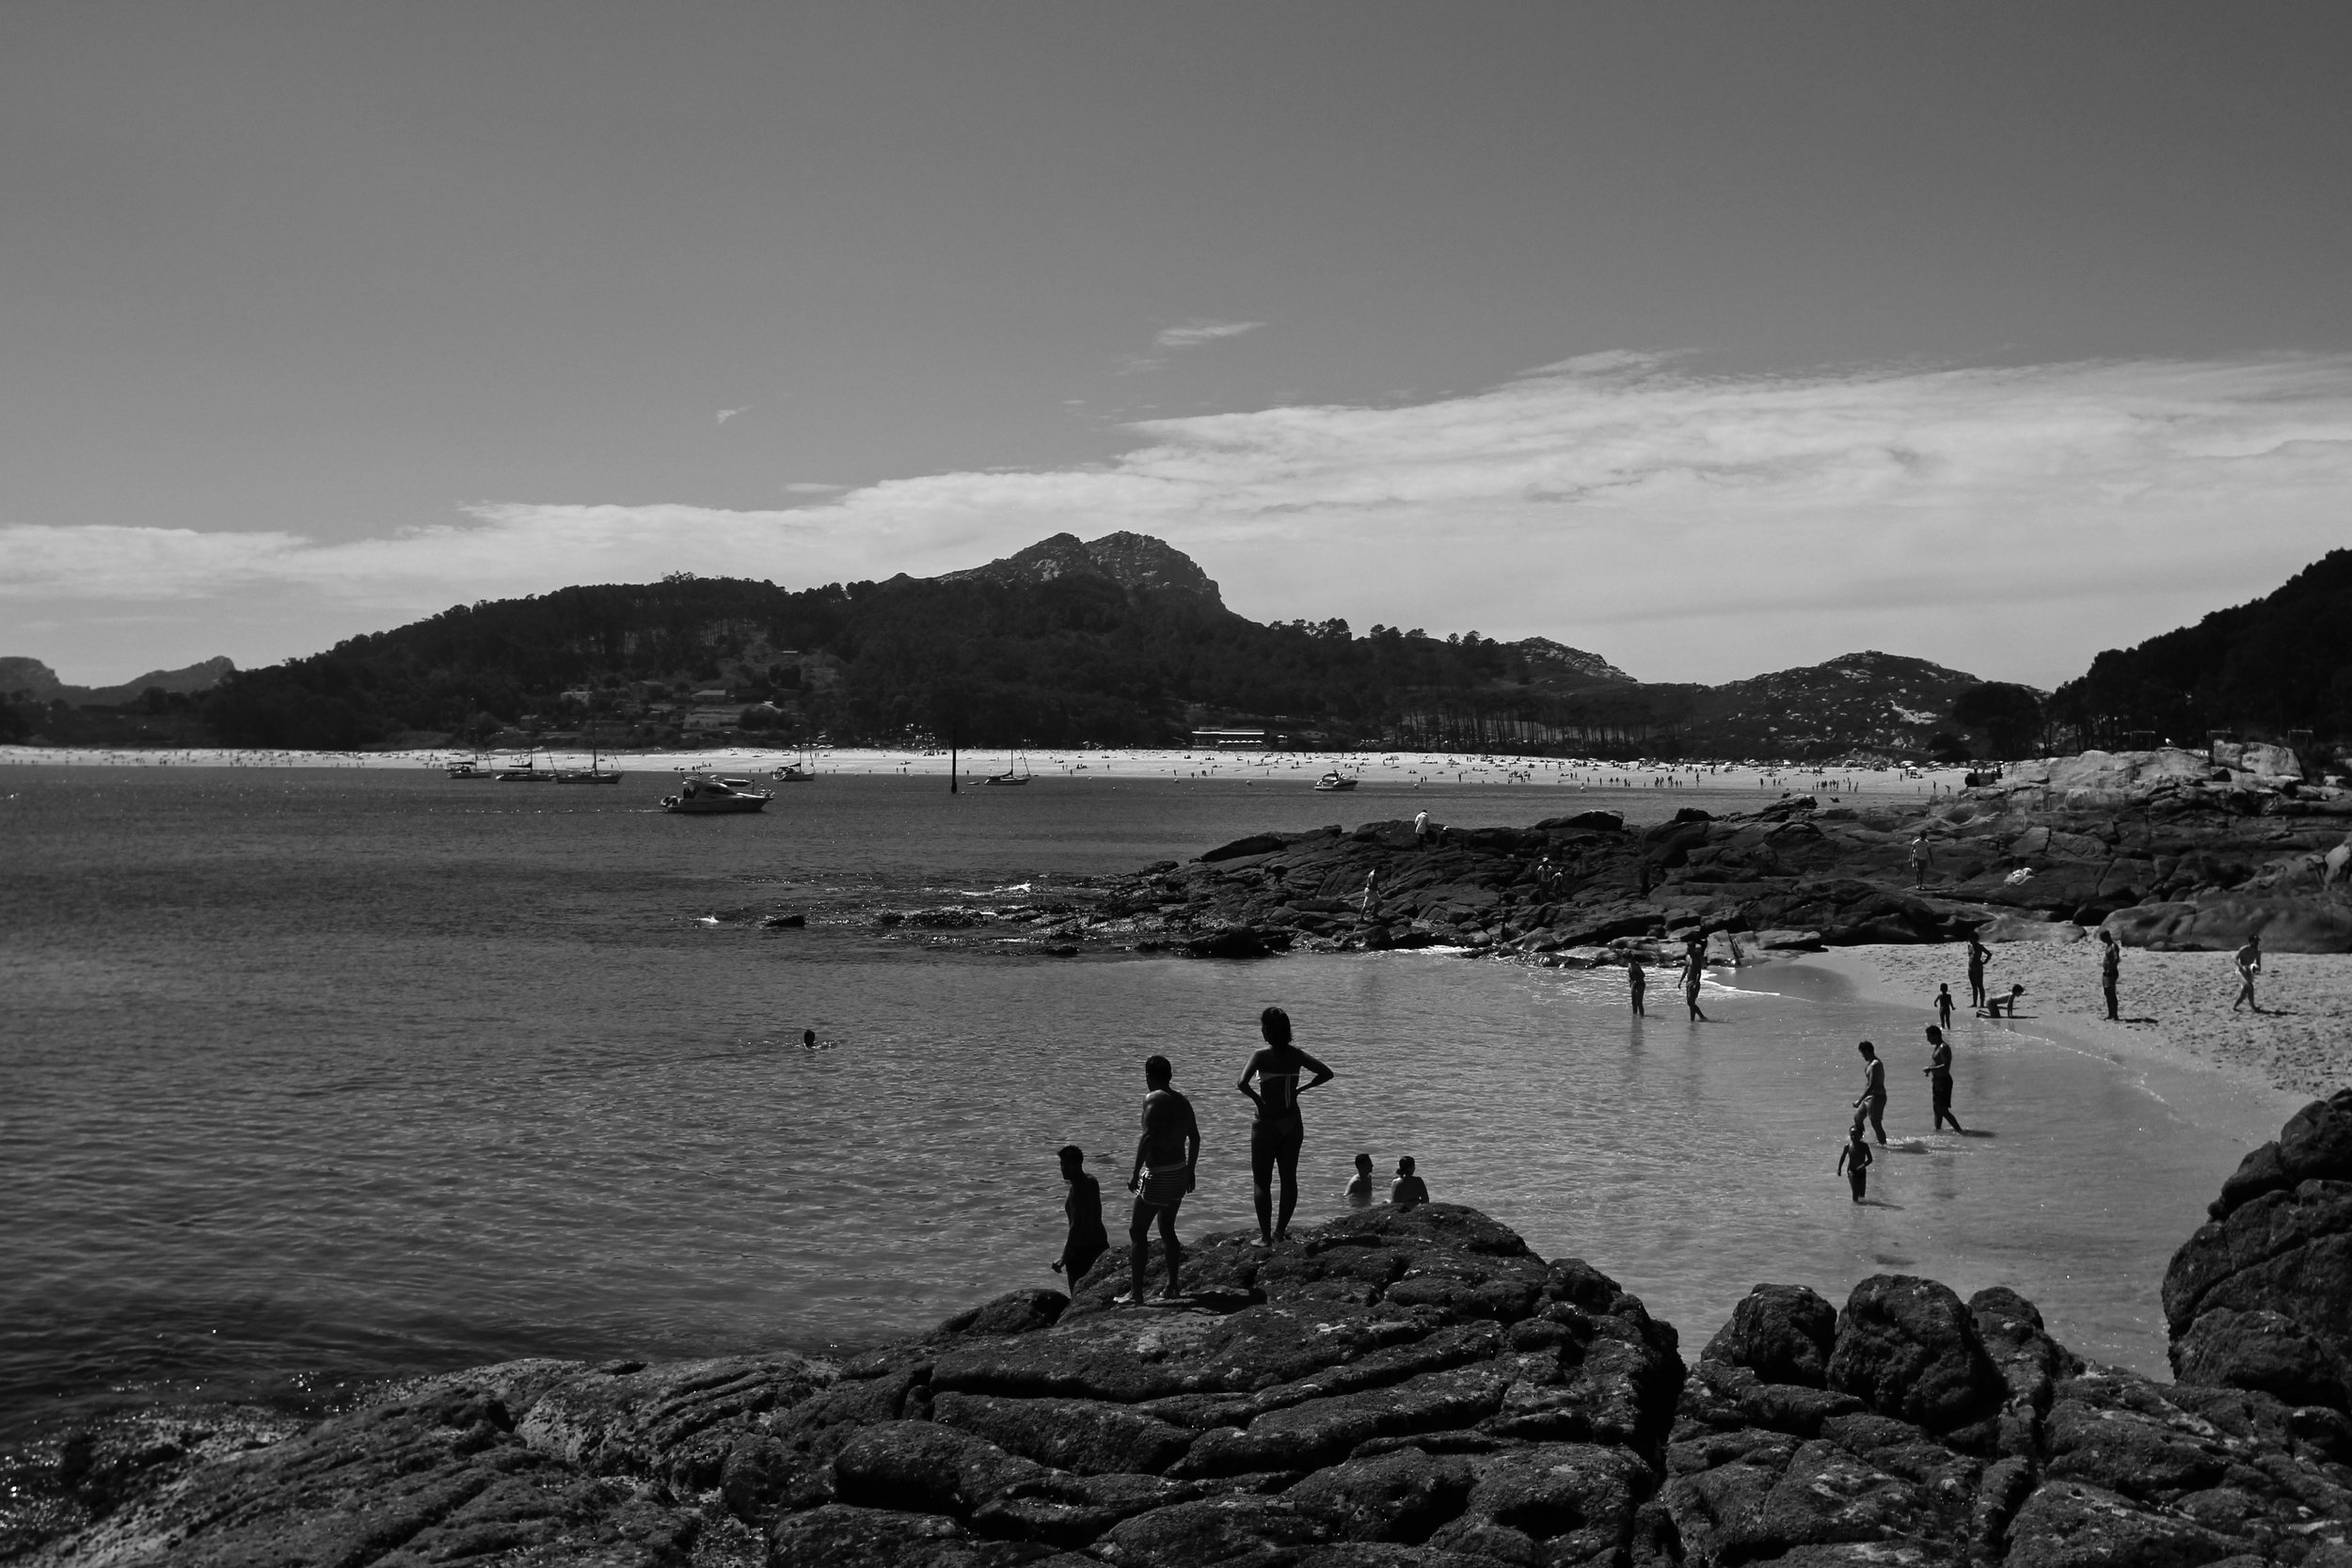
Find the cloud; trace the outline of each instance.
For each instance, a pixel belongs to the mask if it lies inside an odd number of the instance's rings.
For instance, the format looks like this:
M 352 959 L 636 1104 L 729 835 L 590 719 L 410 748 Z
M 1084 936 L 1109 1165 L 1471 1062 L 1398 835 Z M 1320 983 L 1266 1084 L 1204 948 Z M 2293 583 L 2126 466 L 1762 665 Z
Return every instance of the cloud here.
M 743 407 L 732 408 L 723 408 L 716 411 L 716 423 L 723 425 L 734 418 L 752 411 L 752 407 L 748 405 Z
M 967 566 L 1060 531 L 1152 532 L 1196 555 L 1238 611 L 1550 637 L 1597 651 L 1645 678 L 1724 680 L 1870 646 L 1920 655 L 1983 674 L 2050 684 L 2079 672 L 2092 655 L 2265 592 L 2344 539 L 2344 499 L 2352 493 L 2352 358 L 2315 356 L 1708 375 L 1667 356 L 1620 355 L 1568 360 L 1472 394 L 1385 406 L 1310 405 L 1140 422 L 1123 457 L 1084 468 L 941 474 L 887 481 L 781 511 L 510 502 L 471 505 L 449 522 L 383 539 L 323 545 L 290 533 L 204 533 L 164 528 L 0 528 L 0 602 L 50 621 L 130 613 L 179 620 L 186 645 L 158 646 L 152 624 L 128 672 L 225 650 L 246 661 L 309 650 L 330 624 L 344 636 L 467 600 L 690 570 L 805 584 Z M 246 626 L 259 646 L 210 646 L 190 627 Z
M 818 496 L 839 494 L 850 487 L 839 484 L 813 482 L 787 483 L 783 488 L 787 494 Z
M 1185 324 L 1163 328 L 1153 338 L 1153 347 L 1174 350 L 1189 348 L 1209 342 L 1239 336 L 1263 327 L 1268 324 L 1261 322 L 1234 322 L 1205 320 L 1196 320 Z

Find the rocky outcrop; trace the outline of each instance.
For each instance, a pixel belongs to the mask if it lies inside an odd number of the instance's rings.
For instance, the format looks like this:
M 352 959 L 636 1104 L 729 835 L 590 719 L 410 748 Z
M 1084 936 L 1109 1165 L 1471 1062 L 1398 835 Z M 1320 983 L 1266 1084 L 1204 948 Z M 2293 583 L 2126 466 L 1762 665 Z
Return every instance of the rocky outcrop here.
M 2352 1089 L 2309 1105 L 2287 1123 L 2279 1139 L 2249 1154 L 2212 1208 L 2212 1218 L 2174 1255 L 2162 1290 L 2175 1372 L 2184 1384 L 2262 1391 L 2296 1404 L 2323 1405 L 2352 1416 Z
M 95 1521 L 32 1552 L 40 1563 L 379 1568 L 452 1561 L 516 1568 L 1736 1568 L 1752 1563 L 2352 1568 L 2352 1430 L 2339 1373 L 2352 1290 L 2339 1265 L 2352 1229 L 2352 1092 L 2309 1108 L 2246 1162 L 2165 1281 L 2182 1378 L 2175 1386 L 2082 1362 L 2053 1338 L 2030 1301 L 1998 1286 L 1964 1301 L 1934 1280 L 1879 1275 L 1855 1284 L 1840 1308 L 1803 1285 L 1758 1284 L 1688 1369 L 1673 1330 L 1588 1263 L 1540 1259 L 1513 1232 L 1469 1208 L 1351 1213 L 1268 1251 L 1242 1234 L 1204 1237 L 1188 1253 L 1186 1299 L 1122 1307 L 1126 1255 L 1107 1254 L 1073 1292 L 1017 1291 L 845 1362 L 771 1354 L 661 1364 L 519 1361 L 416 1381 L 294 1434 L 249 1423 L 155 1449 L 152 1421 L 67 1446 L 66 1493 Z M 2334 1363 L 2254 1350 L 2256 1319 Z

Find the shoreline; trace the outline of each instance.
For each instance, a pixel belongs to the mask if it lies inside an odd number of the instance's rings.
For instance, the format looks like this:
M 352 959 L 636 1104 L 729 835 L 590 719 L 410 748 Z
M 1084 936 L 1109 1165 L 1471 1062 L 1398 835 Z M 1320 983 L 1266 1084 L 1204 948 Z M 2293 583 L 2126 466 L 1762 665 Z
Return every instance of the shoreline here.
M 1137 779 L 1311 782 L 1328 769 L 1371 783 L 1520 784 L 1576 793 L 1678 786 L 1711 790 L 1801 791 L 1925 800 L 1958 788 L 1963 768 L 1858 770 L 1710 760 L 1687 765 L 1454 752 L 1331 752 L 1210 751 L 1180 748 L 1030 749 L 1018 756 L 1035 777 L 1118 782 Z M 486 753 L 458 747 L 346 752 L 250 748 L 151 749 L 0 746 L 0 766 L 433 770 L 461 759 L 523 754 L 502 749 Z M 808 759 L 795 747 L 734 746 L 691 751 L 603 752 L 602 760 L 612 770 L 663 776 L 701 770 L 758 772 Z M 816 776 L 946 778 L 951 759 L 946 751 L 842 747 L 818 751 Z M 958 777 L 975 783 L 1008 767 L 1001 750 L 963 751 L 956 760 Z M 548 750 L 551 767 L 585 769 L 592 754 L 583 747 Z
M 2016 1022 L 2025 1033 L 2052 1036 L 2062 1047 L 2120 1061 L 2126 1058 L 2169 1069 L 2208 1072 L 2265 1101 L 2274 1120 L 2352 1083 L 2352 965 L 2337 955 L 2268 954 L 2265 994 L 2285 1005 L 2257 1020 L 2227 1011 L 2233 990 L 2228 954 L 2127 949 L 2122 987 L 2124 1022 L 2111 1024 L 2100 1013 L 2095 943 L 1995 943 L 1987 976 L 2007 975 L 2026 986 L 2028 1012 Z M 1796 960 L 1838 975 L 1870 1002 L 1912 1009 L 1928 1021 L 1935 984 L 1947 980 L 1964 1000 L 1965 958 L 1953 944 L 1841 946 Z

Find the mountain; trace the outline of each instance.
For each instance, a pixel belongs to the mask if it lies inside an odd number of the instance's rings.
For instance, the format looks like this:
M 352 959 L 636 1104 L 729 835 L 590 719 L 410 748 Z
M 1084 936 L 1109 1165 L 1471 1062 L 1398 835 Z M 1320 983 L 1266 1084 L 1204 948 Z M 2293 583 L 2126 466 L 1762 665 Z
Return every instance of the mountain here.
M 945 582 L 980 580 L 1017 585 L 1038 585 L 1071 576 L 1096 576 L 1131 590 L 1170 589 L 1195 594 L 1222 608 L 1217 586 L 1186 554 L 1153 537 L 1120 531 L 1088 543 L 1068 532 L 1057 533 L 1018 552 L 978 567 L 945 574 L 931 580 Z
M 0 657 L 0 697 L 40 703 L 63 701 L 77 706 L 114 706 L 138 702 L 150 688 L 170 694 L 193 695 L 212 689 L 235 671 L 232 660 L 219 656 L 182 669 L 153 671 L 115 687 L 92 688 L 63 684 L 44 662 L 28 657 Z
M 1198 726 L 1260 725 L 1311 747 L 1363 745 L 1613 755 L 1832 757 L 1865 748 L 1916 752 L 1974 678 L 1916 660 L 1867 653 L 1721 688 L 1643 683 L 1597 655 L 1540 637 L 1512 641 L 1375 626 L 1359 635 L 1343 621 L 1256 623 L 1225 608 L 1217 585 L 1184 553 L 1149 535 L 1115 532 L 1089 542 L 1064 532 L 980 567 L 792 591 L 764 581 L 677 576 L 654 584 L 578 587 L 532 597 L 467 606 L 268 669 L 229 673 L 197 708 L 215 737 L 230 744 L 338 749 L 464 737 L 484 743 L 576 732 L 591 720 L 612 745 L 714 738 L 738 731 L 898 745 L 952 737 L 967 745 L 1182 744 Z M 64 734 L 61 709 L 11 709 L 18 723 Z
M 2262 599 L 2208 614 L 2194 626 L 2176 629 L 2127 649 L 2101 652 L 2084 675 L 2058 688 L 2049 705 L 2054 716 L 2093 744 L 2129 745 L 2137 736 L 2202 746 L 2211 730 L 2232 731 L 2245 737 L 2284 740 L 2294 731 L 2308 730 L 2324 740 L 2352 737 L 2352 549 L 2336 549 Z

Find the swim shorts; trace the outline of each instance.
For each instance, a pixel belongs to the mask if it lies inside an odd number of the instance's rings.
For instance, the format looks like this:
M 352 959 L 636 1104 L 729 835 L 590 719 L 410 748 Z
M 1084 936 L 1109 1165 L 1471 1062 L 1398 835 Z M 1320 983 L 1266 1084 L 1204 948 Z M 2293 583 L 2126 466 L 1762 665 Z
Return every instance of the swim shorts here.
M 1186 1196 L 1190 1173 L 1188 1166 L 1178 1165 L 1160 1169 L 1146 1168 L 1136 1194 L 1137 1201 L 1155 1207 L 1173 1208 Z
M 1261 1119 L 1254 1122 L 1251 1132 L 1250 1154 L 1253 1183 L 1261 1187 L 1268 1185 L 1279 1162 L 1287 1179 L 1295 1179 L 1295 1164 L 1303 1144 L 1303 1119 L 1295 1116 L 1271 1120 Z

